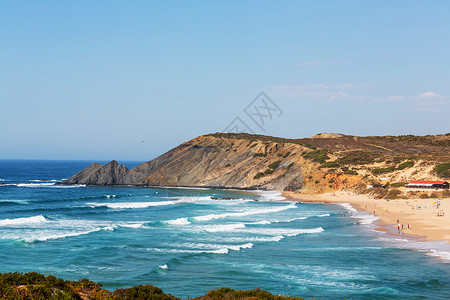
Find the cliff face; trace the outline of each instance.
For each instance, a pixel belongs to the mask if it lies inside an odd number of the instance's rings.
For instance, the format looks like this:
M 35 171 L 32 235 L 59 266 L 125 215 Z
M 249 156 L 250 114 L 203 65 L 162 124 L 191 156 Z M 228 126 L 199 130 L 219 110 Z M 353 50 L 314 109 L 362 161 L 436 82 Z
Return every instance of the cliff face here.
M 450 136 L 444 135 L 425 137 L 404 136 L 400 137 L 358 137 L 335 134 L 320 134 L 308 139 L 289 139 L 243 134 L 212 134 L 198 137 L 186 142 L 156 158 L 130 169 L 113 161 L 103 166 L 94 163 L 61 184 L 112 185 L 168 186 L 214 187 L 231 188 L 293 190 L 300 190 L 311 193 L 329 192 L 338 189 L 348 189 L 365 188 L 366 184 L 377 182 L 379 177 L 388 176 L 391 180 L 402 181 L 412 179 L 434 179 L 433 167 L 440 162 L 448 160 L 450 145 Z
M 112 185 L 172 186 L 222 187 L 227 188 L 240 188 L 253 189 L 257 188 L 274 189 L 301 189 L 303 182 L 303 167 L 309 168 L 305 165 L 306 160 L 299 155 L 305 148 L 295 144 L 252 142 L 242 139 L 235 139 L 219 138 L 211 136 L 200 136 L 173 149 L 151 161 L 141 164 L 130 170 L 114 161 L 102 166 L 95 163 L 66 180 L 61 184 Z M 256 173 L 268 173 L 255 179 Z M 276 166 L 269 167 L 270 163 L 279 162 Z

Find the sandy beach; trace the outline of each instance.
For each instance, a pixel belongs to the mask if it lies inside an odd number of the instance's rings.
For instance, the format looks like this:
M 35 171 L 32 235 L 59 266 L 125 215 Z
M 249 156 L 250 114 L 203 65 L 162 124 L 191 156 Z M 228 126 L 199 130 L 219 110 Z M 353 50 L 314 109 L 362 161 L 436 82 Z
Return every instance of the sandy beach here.
M 428 241 L 443 241 L 450 242 L 450 219 L 448 214 L 450 214 L 450 198 L 436 199 L 406 199 L 386 200 L 382 199 L 376 200 L 371 196 L 339 191 L 334 194 L 329 193 L 317 195 L 309 195 L 291 192 L 281 192 L 286 199 L 291 201 L 312 202 L 337 203 L 350 203 L 355 209 L 365 211 L 378 217 L 381 222 L 378 225 L 377 229 L 393 234 L 408 235 Z

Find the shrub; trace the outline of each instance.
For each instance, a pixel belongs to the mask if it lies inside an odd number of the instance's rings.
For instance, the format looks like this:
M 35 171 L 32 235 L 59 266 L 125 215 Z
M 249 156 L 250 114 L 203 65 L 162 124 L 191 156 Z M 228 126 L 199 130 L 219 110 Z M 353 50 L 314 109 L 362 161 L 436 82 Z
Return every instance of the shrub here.
M 373 175 L 374 174 L 378 174 L 391 172 L 395 171 L 395 167 L 393 166 L 389 166 L 391 167 L 381 168 L 377 168 L 372 170 Z
M 283 157 L 283 158 L 287 158 L 291 153 L 292 152 L 287 152 Z
M 271 174 L 275 171 L 273 169 L 269 169 L 269 168 L 265 170 L 264 173 L 265 174 Z
M 131 288 L 123 289 L 118 289 L 114 291 L 114 295 L 119 297 L 119 299 L 138 299 L 167 300 L 178 299 L 173 296 L 169 294 L 164 294 L 160 288 L 155 287 L 151 285 L 139 285 Z
M 277 154 L 278 157 L 282 157 L 284 155 L 280 153 Z
M 319 168 L 335 168 L 339 167 L 339 165 L 336 161 L 332 161 L 330 162 L 326 162 L 320 165 Z
M 325 149 L 321 150 L 318 150 L 312 151 L 304 155 L 304 157 L 310 159 L 314 161 L 323 164 L 326 160 L 330 159 L 329 158 L 327 154 L 327 150 Z
M 282 161 L 278 160 L 270 164 L 269 165 L 268 167 L 272 169 L 276 169 L 279 165 L 281 162 Z
M 342 157 L 336 160 L 336 162 L 342 165 L 343 164 L 353 165 L 362 164 L 366 164 L 373 163 L 375 159 L 378 155 L 374 153 L 366 151 L 354 151 L 350 153 L 349 153 Z
M 256 143 L 252 144 L 248 147 L 251 148 L 252 148 L 256 146 L 258 144 Z
M 262 172 L 258 172 L 260 173 L 257 173 L 254 177 L 255 180 L 260 178 L 264 176 L 264 173 Z
M 351 175 L 358 175 L 358 172 L 354 170 L 346 170 L 345 172 L 344 170 L 344 174 Z
M 293 162 L 289 164 L 287 168 L 290 169 L 294 164 L 294 162 Z
M 406 168 L 409 168 L 414 166 L 414 162 L 412 161 L 406 161 L 402 163 L 397 166 L 397 170 L 402 170 Z
M 429 198 L 427 194 L 425 193 L 422 194 L 418 197 L 421 199 L 425 199 Z
M 444 163 L 436 165 L 434 169 L 434 171 L 438 176 L 445 177 L 450 177 L 450 162 L 446 163 Z
M 304 298 L 292 297 L 287 297 L 279 295 L 274 295 L 269 292 L 260 289 L 248 290 L 234 290 L 227 287 L 217 289 L 209 292 L 203 297 L 199 298 L 202 299 L 214 300 L 231 299 L 254 299 L 275 300 L 279 300 L 283 299 L 290 300 L 301 300 Z
M 257 153 L 253 155 L 256 157 L 265 157 L 268 155 L 264 153 Z
M 393 199 L 398 199 L 400 194 L 401 194 L 401 191 L 397 189 L 391 189 L 386 196 L 386 198 Z
M 320 181 L 319 180 L 315 180 L 315 184 L 318 184 Z

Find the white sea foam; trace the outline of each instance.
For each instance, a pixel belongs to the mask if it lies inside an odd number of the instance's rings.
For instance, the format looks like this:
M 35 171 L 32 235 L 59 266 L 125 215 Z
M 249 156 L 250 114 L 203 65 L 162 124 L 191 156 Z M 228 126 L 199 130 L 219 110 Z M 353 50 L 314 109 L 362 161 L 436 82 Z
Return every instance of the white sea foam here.
M 250 233 L 265 235 L 280 236 L 296 236 L 302 234 L 306 234 L 319 233 L 324 231 L 325 230 L 321 227 L 316 227 L 318 228 L 307 229 L 303 229 L 281 228 L 262 228 L 264 229 L 256 228 L 247 228 L 243 231 Z
M 225 232 L 236 231 L 236 230 L 245 228 L 245 224 L 243 223 L 235 223 L 233 224 L 216 225 L 206 226 L 197 226 L 198 229 L 212 233 L 221 232 Z
M 4 179 L 0 179 L 0 182 L 5 181 Z
M 167 270 L 168 268 L 167 264 L 166 264 L 159 266 L 160 269 Z
M 357 210 L 352 207 L 349 203 L 335 203 L 341 206 L 347 210 L 348 211 L 353 212 L 357 212 Z
M 246 224 L 262 225 L 268 225 L 272 223 L 271 221 L 265 220 L 260 220 L 262 221 L 258 221 L 249 223 Z
M 360 219 L 359 223 L 361 224 L 368 225 L 372 224 L 374 222 L 379 219 L 379 217 L 371 215 L 368 213 L 359 213 L 355 215 L 354 216 L 354 217 Z
M 279 201 L 286 200 L 286 198 L 284 198 L 280 192 L 274 191 L 263 191 L 259 190 L 255 192 L 260 195 L 262 198 L 258 199 L 261 201 Z
M 192 223 L 186 218 L 178 218 L 178 219 L 166 221 L 165 223 L 172 225 L 188 225 Z
M 229 217 L 240 217 L 261 214 L 273 213 L 295 208 L 296 208 L 296 204 L 292 203 L 287 205 L 277 207 L 261 209 L 250 210 L 241 212 L 232 212 L 220 214 L 213 214 L 202 216 L 194 217 L 195 220 L 200 221 L 208 221 L 216 219 L 223 219 Z
M 40 183 L 21 183 L 15 185 L 18 187 L 43 187 L 52 186 L 56 183 L 42 182 Z
M 128 228 L 133 228 L 137 229 L 138 228 L 142 228 L 144 227 L 143 223 L 129 223 L 125 224 L 121 224 L 118 226 Z
M 199 254 L 203 253 L 218 254 L 227 254 L 231 251 L 239 251 L 243 249 L 249 249 L 255 246 L 251 243 L 245 243 L 247 244 L 235 245 L 218 245 L 220 244 L 212 245 L 207 246 L 209 247 L 204 247 L 200 243 L 196 249 L 192 249 L 193 247 L 188 246 L 189 249 L 169 249 L 153 248 L 149 248 L 146 250 L 152 251 L 172 253 L 186 253 Z M 184 245 L 178 245 L 182 247 Z
M 49 221 L 42 215 L 38 215 L 36 216 L 23 218 L 9 219 L 0 220 L 0 226 L 3 227 L 10 226 L 8 227 L 15 226 L 20 226 L 34 224 L 38 224 L 43 223 Z
M 93 207 L 108 207 L 114 209 L 139 209 L 158 206 L 164 206 L 181 204 L 186 203 L 194 203 L 205 199 L 208 197 L 185 197 L 181 198 L 167 197 L 173 199 L 179 199 L 177 200 L 164 201 L 142 202 L 118 202 L 90 203 L 86 203 Z M 105 195 L 106 198 L 115 198 L 117 195 Z
M 28 180 L 31 182 L 43 182 L 41 183 L 50 182 L 56 182 L 59 180 L 52 180 L 54 179 L 50 180 L 44 180 L 39 179 L 35 180 Z
M 450 244 L 444 241 L 418 241 L 414 239 L 400 238 L 395 236 L 391 236 L 383 232 L 379 233 L 383 236 L 379 240 L 385 241 L 389 246 L 397 248 L 406 249 L 411 249 L 423 252 L 430 256 L 439 258 L 448 262 L 450 262 Z
M 90 230 L 80 231 L 64 231 L 60 232 L 54 231 L 42 231 L 33 235 L 24 237 L 17 237 L 13 239 L 17 240 L 21 240 L 24 241 L 28 243 L 39 242 L 39 241 L 43 242 L 45 241 L 65 238 L 69 237 L 73 237 L 77 236 L 84 235 L 103 230 L 108 231 L 115 230 L 109 227 L 104 227 L 106 228 L 95 228 Z
M 56 183 L 54 182 L 40 182 L 38 183 L 27 183 L 7 184 L 3 185 L 6 186 L 13 186 L 29 188 L 77 188 L 83 187 L 87 186 L 82 184 L 70 185 L 56 185 Z
M 128 202 L 106 203 L 86 203 L 89 205 L 93 207 L 106 207 L 114 209 L 135 209 L 152 207 L 159 206 L 163 206 L 176 204 L 176 201 L 163 201 L 159 202 Z
M 16 200 L 6 199 L 4 200 L 0 200 L 0 203 L 13 203 L 24 204 L 28 204 L 28 201 L 26 200 Z

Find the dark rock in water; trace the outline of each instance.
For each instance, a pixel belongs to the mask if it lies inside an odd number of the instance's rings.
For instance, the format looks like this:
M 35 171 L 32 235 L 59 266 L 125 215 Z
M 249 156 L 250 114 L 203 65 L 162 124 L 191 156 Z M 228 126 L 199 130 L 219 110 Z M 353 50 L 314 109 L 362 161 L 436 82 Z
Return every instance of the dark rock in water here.
M 128 168 L 123 165 L 119 164 L 114 160 L 103 166 L 97 163 L 94 163 L 70 178 L 62 182 L 61 184 L 75 184 L 98 185 L 127 185 L 137 183 L 133 180 L 139 180 L 139 176 L 136 176 L 135 172 L 130 171 Z

